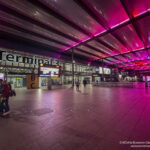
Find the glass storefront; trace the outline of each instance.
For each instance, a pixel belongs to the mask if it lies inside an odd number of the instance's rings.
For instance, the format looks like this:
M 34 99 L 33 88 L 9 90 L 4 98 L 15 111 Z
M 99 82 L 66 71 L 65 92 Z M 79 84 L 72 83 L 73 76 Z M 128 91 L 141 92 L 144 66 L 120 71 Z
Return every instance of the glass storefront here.
M 8 75 L 7 78 L 7 80 L 11 85 L 13 89 L 16 88 L 26 88 L 27 86 L 27 76 L 25 75 Z

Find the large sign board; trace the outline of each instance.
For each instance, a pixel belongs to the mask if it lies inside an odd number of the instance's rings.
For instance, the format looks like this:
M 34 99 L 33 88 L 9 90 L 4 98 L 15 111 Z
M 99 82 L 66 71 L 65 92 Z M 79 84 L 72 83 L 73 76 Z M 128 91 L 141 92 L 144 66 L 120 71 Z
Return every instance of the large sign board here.
M 5 61 L 15 63 L 15 62 L 27 64 L 40 65 L 38 64 L 51 65 L 59 65 L 59 61 L 58 59 L 48 58 L 44 58 L 43 60 L 43 58 L 39 56 L 40 57 L 34 56 L 28 56 L 20 54 L 13 53 L 1 50 L 0 51 L 0 61 Z

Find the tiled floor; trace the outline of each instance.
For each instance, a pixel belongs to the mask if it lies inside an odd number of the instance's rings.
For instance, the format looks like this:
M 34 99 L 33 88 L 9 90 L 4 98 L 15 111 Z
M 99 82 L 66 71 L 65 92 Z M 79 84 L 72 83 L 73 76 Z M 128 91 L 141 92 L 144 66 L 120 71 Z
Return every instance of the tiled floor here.
M 78 91 L 70 89 L 62 89 L 49 91 L 43 90 L 17 90 L 17 96 L 10 99 L 11 113 L 9 117 L 5 118 L 0 118 L 0 150 L 124 150 L 137 149 L 135 148 L 130 148 L 130 145 L 126 144 L 118 144 L 122 141 L 150 141 L 150 90 L 146 89 L 118 88 L 113 88 L 93 87 L 89 86 Z M 137 148 L 141 150 L 143 148 Z

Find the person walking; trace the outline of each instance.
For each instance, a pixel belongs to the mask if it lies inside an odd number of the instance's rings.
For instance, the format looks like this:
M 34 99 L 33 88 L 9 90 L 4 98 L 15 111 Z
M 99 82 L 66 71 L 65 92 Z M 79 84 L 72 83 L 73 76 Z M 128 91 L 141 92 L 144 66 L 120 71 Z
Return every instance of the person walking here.
M 86 87 L 87 82 L 84 78 L 83 83 L 84 87 Z
M 9 85 L 7 81 L 3 81 L 2 96 L 2 101 L 1 106 L 2 104 L 2 110 L 3 116 L 8 115 L 10 113 L 9 100 L 9 96 L 11 96 L 12 92 L 11 87 L 10 83 Z
M 79 87 L 80 85 L 79 79 L 76 83 L 76 87 L 77 91 L 79 91 Z

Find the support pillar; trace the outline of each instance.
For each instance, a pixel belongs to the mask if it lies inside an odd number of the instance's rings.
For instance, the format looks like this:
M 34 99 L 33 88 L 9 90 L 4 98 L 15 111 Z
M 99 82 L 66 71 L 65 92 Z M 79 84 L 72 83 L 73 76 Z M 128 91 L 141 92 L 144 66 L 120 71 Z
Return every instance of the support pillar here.
M 72 87 L 74 87 L 74 48 L 72 48 Z
M 145 78 L 145 87 L 148 88 L 148 79 L 146 75 Z
M 102 58 L 102 80 L 104 83 L 104 63 Z
M 48 80 L 48 84 L 47 89 L 50 90 L 52 89 L 52 84 L 51 77 L 49 77 Z

